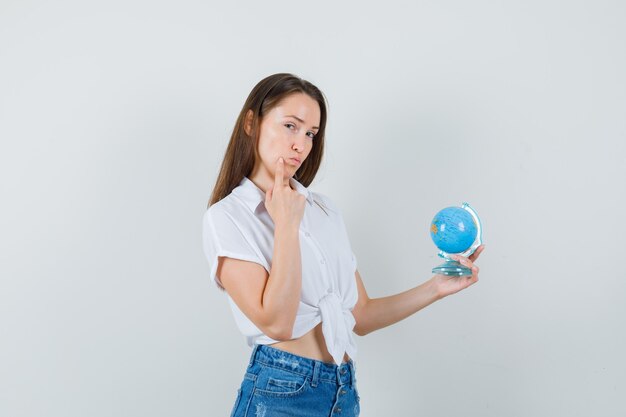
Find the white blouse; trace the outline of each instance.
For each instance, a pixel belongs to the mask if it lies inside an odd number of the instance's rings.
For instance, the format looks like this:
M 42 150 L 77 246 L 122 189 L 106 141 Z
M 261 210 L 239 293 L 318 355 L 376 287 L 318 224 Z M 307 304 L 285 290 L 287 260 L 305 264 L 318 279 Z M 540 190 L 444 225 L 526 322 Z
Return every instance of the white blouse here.
M 354 359 L 357 351 L 352 331 L 356 323 L 352 311 L 358 299 L 355 274 L 357 264 L 340 211 L 329 198 L 324 195 L 310 191 L 292 177 L 289 182 L 295 190 L 307 198 L 303 217 L 300 226 L 300 237 L 302 276 L 302 286 L 299 305 L 292 334 L 293 339 L 300 338 L 322 321 L 322 330 L 328 350 L 337 364 L 342 364 L 344 352 Z M 220 256 L 255 262 L 263 266 L 270 274 L 273 252 L 274 224 L 265 207 L 265 193 L 245 176 L 238 186 L 226 197 L 209 207 L 203 217 L 203 248 L 210 267 L 210 277 L 219 286 L 223 288 L 216 273 Z M 271 344 L 279 342 L 268 337 L 241 311 L 229 295 L 229 301 L 236 323 L 246 339 L 249 346 L 256 344 Z

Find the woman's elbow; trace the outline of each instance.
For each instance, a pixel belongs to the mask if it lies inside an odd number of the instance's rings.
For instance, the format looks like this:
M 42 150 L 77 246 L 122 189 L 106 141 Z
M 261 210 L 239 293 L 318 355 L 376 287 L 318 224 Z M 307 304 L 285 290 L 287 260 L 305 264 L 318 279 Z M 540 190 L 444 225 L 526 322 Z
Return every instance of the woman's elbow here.
M 360 336 L 364 336 L 370 333 L 372 331 L 367 327 L 367 322 L 363 314 L 364 309 L 352 310 L 353 315 L 355 319 L 355 326 L 353 327 L 353 331 L 356 335 Z
M 353 329 L 353 331 L 356 335 L 360 336 L 364 336 L 370 333 L 370 331 L 360 326 L 356 325 L 355 326 Z
M 353 328 L 353 332 L 359 336 L 364 336 L 370 333 L 372 331 L 367 327 L 366 301 L 360 301 L 352 310 L 352 314 L 355 320 L 355 325 Z
M 269 326 L 264 329 L 264 334 L 270 338 L 277 341 L 287 341 L 292 339 L 293 330 L 293 326 Z

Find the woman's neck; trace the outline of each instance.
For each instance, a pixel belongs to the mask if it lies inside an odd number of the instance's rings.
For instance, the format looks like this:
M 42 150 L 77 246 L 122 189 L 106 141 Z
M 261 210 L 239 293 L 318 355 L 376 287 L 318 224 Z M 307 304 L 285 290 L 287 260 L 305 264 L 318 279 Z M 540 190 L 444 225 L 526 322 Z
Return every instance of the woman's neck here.
M 274 186 L 274 181 L 275 183 L 274 177 L 270 175 L 266 170 L 261 172 L 253 172 L 248 178 L 259 188 L 265 193 Z M 291 186 L 290 183 L 289 178 L 285 178 L 287 179 L 283 179 L 283 184 L 286 185 Z

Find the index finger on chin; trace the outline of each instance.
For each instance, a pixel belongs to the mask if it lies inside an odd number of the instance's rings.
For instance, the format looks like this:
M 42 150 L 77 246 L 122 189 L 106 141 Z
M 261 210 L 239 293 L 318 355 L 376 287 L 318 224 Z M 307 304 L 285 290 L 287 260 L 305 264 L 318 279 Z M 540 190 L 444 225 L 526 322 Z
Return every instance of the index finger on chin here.
M 283 185 L 284 169 L 284 162 L 282 157 L 280 158 L 279 158 L 276 164 L 275 177 L 275 188 L 279 187 Z

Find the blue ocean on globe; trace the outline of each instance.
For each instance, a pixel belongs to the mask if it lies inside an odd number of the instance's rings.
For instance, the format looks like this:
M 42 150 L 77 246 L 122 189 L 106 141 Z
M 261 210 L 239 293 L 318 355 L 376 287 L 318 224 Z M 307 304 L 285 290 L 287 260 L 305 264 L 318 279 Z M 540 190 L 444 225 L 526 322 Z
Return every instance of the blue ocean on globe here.
M 451 254 L 461 253 L 470 248 L 476 239 L 477 235 L 477 227 L 471 214 L 466 210 L 460 207 L 449 207 L 443 209 L 436 214 L 431 223 L 430 234 L 435 245 L 444 252 Z

